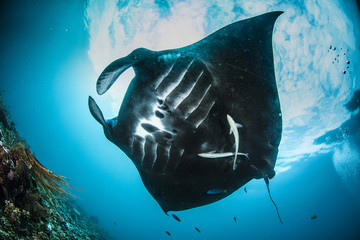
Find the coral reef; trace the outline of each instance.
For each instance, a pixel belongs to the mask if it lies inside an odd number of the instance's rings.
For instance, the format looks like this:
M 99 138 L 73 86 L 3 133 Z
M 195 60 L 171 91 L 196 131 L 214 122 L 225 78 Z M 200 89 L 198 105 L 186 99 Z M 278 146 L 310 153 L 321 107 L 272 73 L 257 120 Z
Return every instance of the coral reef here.
M 0 96 L 0 144 L 7 149 L 9 149 L 14 145 L 17 143 L 21 143 L 28 147 L 24 139 L 21 138 L 18 134 L 16 130 L 15 125 L 11 119 L 5 107 L 5 105 L 2 99 L 1 94 Z
M 85 211 L 80 208 L 73 199 L 73 195 L 68 191 L 74 188 L 69 185 L 66 178 L 50 171 L 41 164 L 30 150 L 24 139 L 19 136 L 0 96 L 0 239 L 9 240 L 18 239 L 110 239 L 109 235 L 96 224 L 92 219 L 87 217 Z

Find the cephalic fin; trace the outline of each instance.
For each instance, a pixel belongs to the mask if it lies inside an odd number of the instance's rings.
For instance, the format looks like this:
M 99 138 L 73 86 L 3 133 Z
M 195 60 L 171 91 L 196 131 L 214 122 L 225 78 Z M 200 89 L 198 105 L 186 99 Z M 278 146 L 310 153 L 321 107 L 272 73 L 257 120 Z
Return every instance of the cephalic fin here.
M 93 117 L 105 128 L 106 122 L 104 118 L 103 114 L 93 98 L 90 96 L 89 95 L 88 103 L 90 111 Z
M 105 135 L 108 139 L 112 139 L 111 133 L 111 129 L 109 124 L 108 124 L 104 118 L 103 114 L 93 98 L 90 96 L 89 95 L 88 103 L 90 111 L 92 115 L 103 127 Z M 112 120 L 111 123 L 113 123 Z

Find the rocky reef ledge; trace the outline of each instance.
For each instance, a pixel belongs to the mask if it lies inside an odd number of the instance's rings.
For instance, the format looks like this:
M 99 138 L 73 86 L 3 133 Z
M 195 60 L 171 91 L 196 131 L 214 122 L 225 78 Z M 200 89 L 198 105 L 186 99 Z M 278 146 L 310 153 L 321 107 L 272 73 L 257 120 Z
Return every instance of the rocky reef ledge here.
M 70 191 L 73 187 L 69 185 L 66 177 L 58 175 L 45 168 L 36 158 L 30 149 L 26 141 L 19 136 L 0 95 L 0 239 L 7 240 L 30 239 L 34 240 L 51 239 L 88 239 L 95 240 L 99 239 L 103 240 L 111 239 L 108 233 L 99 227 L 95 217 L 88 217 L 83 209 L 76 204 Z

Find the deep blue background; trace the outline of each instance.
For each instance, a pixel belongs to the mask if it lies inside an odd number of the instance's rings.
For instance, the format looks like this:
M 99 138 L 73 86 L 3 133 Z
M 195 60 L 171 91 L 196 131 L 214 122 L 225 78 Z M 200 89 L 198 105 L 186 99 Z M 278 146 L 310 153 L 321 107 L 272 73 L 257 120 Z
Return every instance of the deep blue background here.
M 295 163 L 290 170 L 275 177 L 270 184 L 273 197 L 277 203 L 285 225 L 279 223 L 273 206 L 268 198 L 265 185 L 261 179 L 247 184 L 248 195 L 241 189 L 229 197 L 211 205 L 177 213 L 184 223 L 179 223 L 164 214 L 145 189 L 133 164 L 119 149 L 106 140 L 99 125 L 90 115 L 87 105 L 88 95 L 95 95 L 95 83 L 97 78 L 87 54 L 89 38 L 84 22 L 84 12 L 86 1 L 64 1 L 12 1 L 2 5 L 0 11 L 0 91 L 9 109 L 20 135 L 26 139 L 38 159 L 48 168 L 57 173 L 71 178 L 71 184 L 86 190 L 76 194 L 81 198 L 77 201 L 86 209 L 89 214 L 98 216 L 102 226 L 109 230 L 116 239 L 167 239 L 166 230 L 170 232 L 175 239 L 349 239 L 360 239 L 360 217 L 359 190 L 353 191 L 351 185 L 343 181 L 335 171 L 332 159 L 332 152 L 309 157 Z M 359 141 L 352 139 L 352 143 L 359 149 Z M 314 220 L 309 220 L 314 213 L 319 217 Z M 201 230 L 200 234 L 193 230 L 195 226 Z M 233 216 L 237 217 L 237 224 L 233 220 Z

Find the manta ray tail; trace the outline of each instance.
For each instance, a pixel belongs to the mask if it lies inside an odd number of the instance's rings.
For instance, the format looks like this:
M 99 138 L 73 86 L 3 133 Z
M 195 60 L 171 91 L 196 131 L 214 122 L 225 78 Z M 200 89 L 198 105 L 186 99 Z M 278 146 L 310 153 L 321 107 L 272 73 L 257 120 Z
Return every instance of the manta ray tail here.
M 272 199 L 269 187 L 269 181 L 268 177 L 265 176 L 264 178 L 267 188 L 270 199 L 274 205 L 276 209 L 277 213 L 279 219 L 281 224 L 283 224 L 283 222 L 279 213 L 278 207 L 277 206 L 273 199 Z

